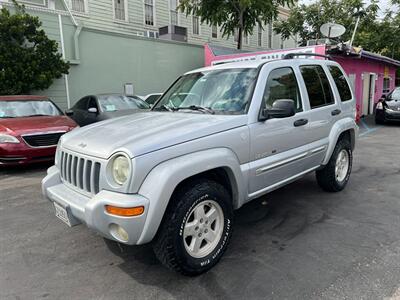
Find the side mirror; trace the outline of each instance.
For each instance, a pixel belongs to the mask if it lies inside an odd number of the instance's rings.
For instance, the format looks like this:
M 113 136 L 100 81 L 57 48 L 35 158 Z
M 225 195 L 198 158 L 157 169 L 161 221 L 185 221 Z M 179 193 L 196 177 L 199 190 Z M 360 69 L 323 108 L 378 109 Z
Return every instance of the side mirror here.
M 295 103 L 293 100 L 289 99 L 277 99 L 273 104 L 272 108 L 264 109 L 261 112 L 259 119 L 259 121 L 264 121 L 271 118 L 283 118 L 290 117 L 295 115 Z
M 72 116 L 74 114 L 73 110 L 69 109 L 65 111 L 65 115 L 70 116 Z
M 93 107 L 89 108 L 88 111 L 89 113 L 93 113 L 97 114 L 98 112 L 97 108 Z

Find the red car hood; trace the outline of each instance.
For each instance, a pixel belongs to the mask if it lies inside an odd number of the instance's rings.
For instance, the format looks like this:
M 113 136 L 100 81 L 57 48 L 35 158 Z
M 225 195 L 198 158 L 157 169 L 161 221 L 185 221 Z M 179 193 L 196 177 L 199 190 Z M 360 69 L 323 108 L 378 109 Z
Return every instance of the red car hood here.
M 0 119 L 0 132 L 6 132 L 10 133 L 14 135 L 19 135 L 23 134 L 40 132 L 59 131 L 68 131 L 76 127 L 77 125 L 73 120 L 66 116 L 40 116 L 36 117 L 28 117 Z

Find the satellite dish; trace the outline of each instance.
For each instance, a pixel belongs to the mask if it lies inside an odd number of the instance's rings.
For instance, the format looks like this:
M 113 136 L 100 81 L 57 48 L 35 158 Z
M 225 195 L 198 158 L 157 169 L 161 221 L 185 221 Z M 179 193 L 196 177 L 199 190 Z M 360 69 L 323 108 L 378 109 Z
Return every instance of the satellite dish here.
M 339 24 L 331 23 L 325 23 L 320 27 L 320 31 L 322 34 L 323 35 L 328 38 L 335 38 L 340 36 L 344 34 L 346 30 L 345 27 Z

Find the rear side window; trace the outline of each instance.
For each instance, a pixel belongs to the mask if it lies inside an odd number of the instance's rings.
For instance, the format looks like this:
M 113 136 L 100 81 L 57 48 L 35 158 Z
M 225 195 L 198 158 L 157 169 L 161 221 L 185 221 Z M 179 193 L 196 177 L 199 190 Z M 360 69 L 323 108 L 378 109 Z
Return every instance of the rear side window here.
M 333 94 L 331 89 L 329 81 L 322 67 L 318 65 L 308 65 L 306 66 L 301 66 L 300 69 L 305 83 L 309 98 L 311 108 L 317 108 L 325 105 L 334 104 L 334 99 Z
M 297 112 L 302 111 L 302 103 L 297 82 L 296 77 L 293 70 L 288 67 L 276 69 L 271 71 L 267 80 L 266 87 L 264 92 L 263 101 L 263 108 L 271 108 L 276 100 L 283 99 L 289 99 L 295 101 L 296 110 Z
M 352 100 L 352 96 L 350 88 L 344 75 L 340 69 L 336 66 L 329 65 L 328 68 L 333 78 L 336 85 L 342 102 Z

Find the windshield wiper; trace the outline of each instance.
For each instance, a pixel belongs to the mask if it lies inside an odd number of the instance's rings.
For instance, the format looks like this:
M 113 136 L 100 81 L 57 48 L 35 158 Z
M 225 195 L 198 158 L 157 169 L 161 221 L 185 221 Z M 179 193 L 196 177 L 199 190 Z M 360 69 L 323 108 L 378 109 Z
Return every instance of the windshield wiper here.
M 165 105 L 163 105 L 159 107 L 156 107 L 152 110 L 159 110 L 157 111 L 162 110 L 166 110 L 170 112 L 172 112 L 176 110 L 175 108 L 172 108 L 164 104 Z
M 50 115 L 38 114 L 33 114 L 35 115 L 31 115 L 23 116 L 24 117 L 31 117 L 44 116 L 48 116 Z
M 210 108 L 201 106 L 193 105 L 186 107 L 177 107 L 176 110 L 182 110 L 184 109 L 198 111 L 205 112 L 203 113 L 215 114 L 215 111 Z

